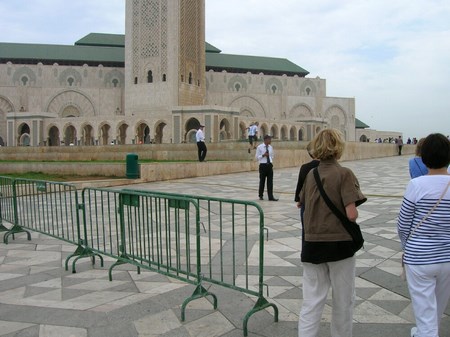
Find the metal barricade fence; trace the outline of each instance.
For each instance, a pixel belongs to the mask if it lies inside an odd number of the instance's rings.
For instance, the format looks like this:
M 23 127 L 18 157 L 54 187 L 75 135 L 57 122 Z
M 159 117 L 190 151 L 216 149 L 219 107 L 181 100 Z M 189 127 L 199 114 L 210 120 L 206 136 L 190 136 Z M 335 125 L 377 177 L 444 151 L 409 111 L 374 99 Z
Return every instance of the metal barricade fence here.
M 256 312 L 272 307 L 274 311 L 274 321 L 278 322 L 278 309 L 276 305 L 267 301 L 263 294 L 264 286 L 264 236 L 266 232 L 264 225 L 264 212 L 256 202 L 180 194 L 161 192 L 123 189 L 124 192 L 135 192 L 169 197 L 181 196 L 195 200 L 199 206 L 200 230 L 200 260 L 202 275 L 202 280 L 240 291 L 258 297 L 254 306 L 245 316 L 243 322 L 244 337 L 248 334 L 247 327 L 248 319 Z M 182 320 L 184 320 L 184 307 L 182 307 Z
M 237 200 L 128 189 L 121 190 L 86 188 L 82 191 L 82 203 L 79 203 L 77 190 L 73 185 L 46 181 L 22 179 L 12 179 L 0 177 L 0 220 L 4 220 L 14 225 L 6 233 L 4 238 L 5 244 L 9 235 L 24 232 L 31 238 L 27 229 L 45 234 L 77 245 L 76 251 L 67 258 L 65 265 L 67 271 L 69 259 L 77 256 L 72 263 L 72 271 L 75 272 L 75 262 L 82 257 L 91 257 L 93 264 L 98 255 L 103 266 L 102 254 L 118 259 L 109 269 L 110 281 L 112 277 L 112 269 L 119 264 L 128 263 L 135 265 L 140 273 L 141 267 L 193 284 L 197 287 L 191 296 L 184 301 L 181 307 L 181 320 L 185 321 L 185 308 L 190 301 L 212 295 L 214 308 L 217 309 L 217 297 L 201 285 L 205 281 L 257 296 L 256 304 L 243 318 L 244 337 L 248 335 L 247 326 L 248 320 L 254 313 L 271 307 L 274 311 L 274 320 L 278 322 L 278 309 L 276 305 L 267 301 L 263 294 L 264 282 L 264 213 L 257 203 Z
M 10 230 L 3 224 L 7 222 L 11 225 L 14 225 L 16 221 L 15 218 L 15 203 L 13 183 L 14 183 L 14 179 L 12 178 L 0 176 L 0 232 L 7 232 Z
M 202 280 L 200 256 L 200 235 L 199 214 L 197 202 L 193 199 L 178 195 L 168 195 L 154 194 L 150 192 L 124 191 L 96 188 L 84 188 L 82 194 L 83 219 L 86 230 L 86 246 L 94 252 L 106 255 L 118 259 L 109 269 L 109 279 L 112 280 L 112 271 L 115 266 L 125 263 L 136 265 L 139 273 L 141 267 L 196 285 L 193 295 L 186 299 L 182 305 L 182 315 L 184 321 L 185 306 L 191 301 L 201 297 L 212 296 L 215 310 L 217 306 L 217 297 L 202 286 Z

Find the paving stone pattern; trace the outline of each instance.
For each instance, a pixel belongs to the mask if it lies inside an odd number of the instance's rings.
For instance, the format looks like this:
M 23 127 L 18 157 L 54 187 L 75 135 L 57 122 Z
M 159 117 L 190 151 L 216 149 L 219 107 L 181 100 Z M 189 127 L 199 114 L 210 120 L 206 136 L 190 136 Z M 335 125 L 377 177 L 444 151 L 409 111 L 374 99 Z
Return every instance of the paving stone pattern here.
M 105 266 L 94 265 L 87 259 L 78 260 L 76 274 L 64 270 L 64 259 L 75 250 L 73 245 L 32 232 L 32 240 L 27 242 L 25 234 L 19 234 L 7 245 L 0 243 L 0 336 L 31 337 L 128 337 L 141 336 L 226 337 L 243 336 L 242 319 L 253 306 L 256 298 L 222 286 L 208 285 L 218 298 L 218 309 L 214 310 L 209 298 L 192 301 L 187 307 L 185 323 L 180 320 L 180 304 L 195 290 L 192 285 L 143 269 L 138 275 L 134 266 L 122 265 L 114 269 L 113 282 L 108 281 L 107 268 L 116 261 L 105 257 Z M 408 156 L 385 158 L 341 163 L 353 170 L 359 179 L 363 193 L 369 198 L 359 209 L 359 221 L 366 240 L 364 248 L 357 255 L 356 303 L 354 313 L 354 337 L 409 336 L 414 319 L 406 285 L 400 278 L 400 246 L 396 231 L 396 221 L 404 190 L 408 181 Z M 300 260 L 300 231 L 299 212 L 293 200 L 299 168 L 275 169 L 274 190 L 279 202 L 258 201 L 258 172 L 252 172 L 133 185 L 131 188 L 257 201 L 264 210 L 265 224 L 269 231 L 269 239 L 265 247 L 265 282 L 268 286 L 268 301 L 278 304 L 280 322 L 274 322 L 272 309 L 255 313 L 248 322 L 249 336 L 292 337 L 297 336 L 298 315 L 302 301 L 302 268 Z M 320 337 L 330 336 L 331 307 L 327 303 L 323 316 Z M 441 336 L 450 336 L 450 308 L 447 308 L 441 331 Z

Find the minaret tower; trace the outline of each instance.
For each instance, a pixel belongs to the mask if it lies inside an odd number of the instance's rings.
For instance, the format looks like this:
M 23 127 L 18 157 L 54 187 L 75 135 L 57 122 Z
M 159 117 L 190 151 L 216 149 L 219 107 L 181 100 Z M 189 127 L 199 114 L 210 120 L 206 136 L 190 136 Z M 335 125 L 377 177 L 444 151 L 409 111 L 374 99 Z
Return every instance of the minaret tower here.
M 129 115 L 133 114 L 149 116 L 149 114 L 168 112 L 175 106 L 199 106 L 204 104 L 205 98 L 205 0 L 126 0 L 125 59 L 125 113 Z

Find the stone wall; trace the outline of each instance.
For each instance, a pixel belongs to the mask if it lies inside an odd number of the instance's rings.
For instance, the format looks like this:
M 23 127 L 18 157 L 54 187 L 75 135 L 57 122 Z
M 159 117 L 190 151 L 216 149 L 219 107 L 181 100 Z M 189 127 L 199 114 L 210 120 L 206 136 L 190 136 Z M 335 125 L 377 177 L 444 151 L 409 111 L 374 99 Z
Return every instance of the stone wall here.
M 79 146 L 63 147 L 0 147 L 0 155 L 2 160 L 13 160 L 21 162 L 0 162 L 0 174 L 11 173 L 42 172 L 54 174 L 64 174 L 86 176 L 111 177 L 126 177 L 126 157 L 128 153 L 134 153 L 138 155 L 139 160 L 146 159 L 162 160 L 166 162 L 144 163 L 140 164 L 141 181 L 157 181 L 249 171 L 258 170 L 258 165 L 254 158 L 254 150 L 248 155 L 246 143 L 239 143 L 214 143 L 208 144 L 207 162 L 197 162 L 197 149 L 195 144 L 162 144 L 83 147 Z M 307 142 L 271 142 L 275 150 L 274 168 L 297 167 L 310 160 L 305 148 Z M 356 160 L 394 156 L 398 154 L 395 144 L 385 144 L 348 142 L 342 160 Z M 405 145 L 403 149 L 404 156 L 414 154 L 415 145 Z M 101 162 L 115 159 L 116 163 Z

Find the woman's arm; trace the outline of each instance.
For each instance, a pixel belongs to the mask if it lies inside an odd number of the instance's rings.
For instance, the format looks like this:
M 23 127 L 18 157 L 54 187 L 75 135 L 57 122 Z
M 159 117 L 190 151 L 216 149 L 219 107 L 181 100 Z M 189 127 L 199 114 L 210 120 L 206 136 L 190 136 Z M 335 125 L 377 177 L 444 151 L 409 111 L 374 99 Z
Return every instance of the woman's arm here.
M 349 203 L 345 208 L 347 217 L 350 221 L 355 222 L 358 216 L 358 211 L 355 203 Z

